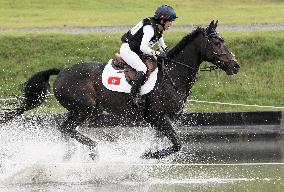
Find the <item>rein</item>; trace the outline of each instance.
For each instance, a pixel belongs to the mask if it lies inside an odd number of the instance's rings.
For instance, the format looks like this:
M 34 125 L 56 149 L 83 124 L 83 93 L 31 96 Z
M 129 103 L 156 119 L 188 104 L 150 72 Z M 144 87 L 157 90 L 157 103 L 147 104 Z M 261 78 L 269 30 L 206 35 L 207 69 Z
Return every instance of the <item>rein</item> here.
M 175 63 L 187 68 L 191 68 L 190 69 L 198 71 L 198 70 L 203 71 L 210 71 L 218 69 L 220 67 L 215 66 L 211 66 L 202 68 L 200 69 L 193 67 L 187 65 L 181 62 L 165 57 L 160 57 L 161 61 L 161 65 L 163 74 L 164 74 L 163 77 L 163 83 L 164 81 L 164 80 L 165 75 L 169 78 L 169 79 L 175 90 L 177 90 L 177 86 L 176 86 L 168 72 L 167 67 L 165 65 L 165 60 Z
M 161 61 L 162 69 L 163 74 L 166 74 L 166 77 L 167 75 L 169 79 L 175 90 L 177 90 L 177 87 L 168 73 L 167 67 L 166 67 L 164 63 L 165 61 L 166 60 L 176 64 L 180 65 L 184 67 L 189 68 L 193 70 L 200 71 L 207 71 L 211 72 L 211 71 L 219 69 L 220 68 L 216 66 L 212 66 L 200 68 L 192 67 L 181 62 L 165 57 L 160 57 Z M 165 75 L 163 75 L 163 80 L 165 76 Z
M 197 68 L 189 66 L 184 63 L 165 57 L 162 57 L 162 62 L 165 60 L 172 62 L 176 64 L 178 64 L 187 68 L 189 68 L 195 70 L 204 71 L 208 71 L 210 72 L 214 70 L 219 69 L 219 67 L 217 66 L 210 66 L 201 68 Z

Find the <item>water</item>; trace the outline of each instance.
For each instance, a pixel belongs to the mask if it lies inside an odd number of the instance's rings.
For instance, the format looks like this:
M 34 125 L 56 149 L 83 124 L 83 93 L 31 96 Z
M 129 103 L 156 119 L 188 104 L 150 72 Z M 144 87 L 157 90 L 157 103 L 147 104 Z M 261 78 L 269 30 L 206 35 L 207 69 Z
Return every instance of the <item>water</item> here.
M 37 123 L 36 121 L 22 122 L 20 118 L 13 122 L 1 127 L 0 144 L 0 191 L 6 192 L 17 191 L 47 192 L 58 191 L 98 191 L 102 192 L 115 191 L 208 191 L 284 191 L 284 165 L 280 164 L 241 164 L 229 165 L 175 164 L 170 157 L 163 160 L 144 160 L 140 158 L 141 154 L 150 149 L 154 150 L 158 147 L 164 147 L 168 144 L 168 140 L 156 139 L 154 131 L 148 128 L 139 129 L 134 128 L 130 130 L 121 128 L 121 131 L 116 133 L 115 137 L 118 138 L 116 142 L 109 142 L 104 139 L 105 134 L 104 130 L 88 131 L 95 132 L 90 136 L 98 142 L 98 147 L 96 151 L 97 157 L 93 161 L 89 156 L 90 152 L 88 148 L 79 144 L 71 139 L 64 138 L 57 130 L 55 123 L 49 122 L 45 123 L 43 122 Z

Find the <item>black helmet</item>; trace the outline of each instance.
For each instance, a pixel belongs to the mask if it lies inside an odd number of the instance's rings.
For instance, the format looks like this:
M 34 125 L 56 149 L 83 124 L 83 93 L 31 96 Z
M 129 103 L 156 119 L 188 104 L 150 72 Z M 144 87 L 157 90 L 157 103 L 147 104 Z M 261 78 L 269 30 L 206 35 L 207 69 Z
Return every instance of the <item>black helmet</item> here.
M 157 22 L 161 24 L 165 23 L 167 21 L 171 21 L 176 19 L 177 18 L 175 10 L 170 6 L 166 5 L 160 5 L 162 6 L 158 7 L 156 11 L 155 10 L 155 14 L 154 17 Z

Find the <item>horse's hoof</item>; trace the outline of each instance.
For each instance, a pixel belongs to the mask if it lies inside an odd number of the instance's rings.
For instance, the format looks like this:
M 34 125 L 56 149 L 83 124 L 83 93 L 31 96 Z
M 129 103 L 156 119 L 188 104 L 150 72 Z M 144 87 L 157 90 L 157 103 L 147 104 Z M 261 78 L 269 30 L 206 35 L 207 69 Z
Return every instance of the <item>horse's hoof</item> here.
M 146 152 L 148 153 L 144 153 L 141 157 L 143 159 L 151 159 L 152 155 L 152 152 Z
M 98 155 L 99 157 L 98 152 L 96 146 L 89 146 L 90 152 L 89 157 L 93 160 L 98 159 Z
M 153 153 L 151 151 L 143 154 L 141 157 L 141 158 L 146 159 L 161 159 L 167 157 L 169 154 L 170 156 L 170 151 L 167 149 L 163 149 L 159 151 L 157 151 Z
M 75 151 L 68 150 L 66 154 L 63 156 L 63 160 L 65 161 L 70 160 L 73 156 L 75 152 Z
M 169 154 L 170 156 L 170 151 L 167 149 L 163 149 L 157 152 L 160 154 L 158 154 L 160 159 L 161 158 L 168 156 Z
M 98 159 L 98 154 L 93 152 L 89 154 L 89 157 L 93 160 L 94 160 Z

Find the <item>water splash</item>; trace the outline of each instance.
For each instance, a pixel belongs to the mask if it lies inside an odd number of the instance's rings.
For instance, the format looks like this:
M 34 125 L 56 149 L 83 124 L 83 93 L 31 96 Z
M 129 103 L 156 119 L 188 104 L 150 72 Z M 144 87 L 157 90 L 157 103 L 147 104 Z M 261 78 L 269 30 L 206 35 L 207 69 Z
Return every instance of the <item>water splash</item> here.
M 146 161 L 140 158 L 141 154 L 151 147 L 154 138 L 153 133 L 148 129 L 138 132 L 135 128 L 131 131 L 121 130 L 118 136 L 119 140 L 113 143 L 102 141 L 98 141 L 97 154 L 97 159 L 93 160 L 89 157 L 90 152 L 88 148 L 71 139 L 66 139 L 60 134 L 55 125 L 49 124 L 39 124 L 35 121 L 27 122 L 22 122 L 19 117 L 17 120 L 1 127 L 0 150 L 0 184 L 30 184 L 35 183 L 58 182 L 84 183 L 88 182 L 113 183 L 124 180 L 145 180 L 148 176 L 148 172 L 142 167 L 132 166 L 132 164 L 142 163 Z M 99 134 L 93 133 L 93 138 L 96 139 L 100 138 Z

